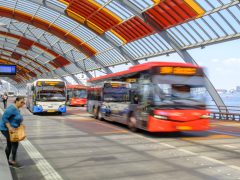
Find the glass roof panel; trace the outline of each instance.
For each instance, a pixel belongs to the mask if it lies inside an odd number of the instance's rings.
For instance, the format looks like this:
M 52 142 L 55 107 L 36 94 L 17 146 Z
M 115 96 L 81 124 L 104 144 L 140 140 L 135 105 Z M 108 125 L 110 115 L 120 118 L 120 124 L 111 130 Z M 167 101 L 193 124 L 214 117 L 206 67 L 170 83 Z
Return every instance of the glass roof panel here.
M 36 61 L 37 59 L 39 63 L 44 64 L 48 62 L 50 60 L 48 59 L 43 55 L 39 55 L 38 57 L 37 55 Z
M 140 0 L 142 1 L 136 0 L 129 0 L 129 2 L 130 2 L 143 11 L 153 5 L 154 5 L 153 1 L 151 0 Z
M 70 76 L 65 76 L 64 79 L 67 79 L 65 80 L 71 84 L 77 84 L 77 82 Z
M 39 17 L 49 22 L 53 23 L 60 14 L 56 12 L 51 10 L 48 8 L 47 8 L 41 6 L 38 10 L 35 16 Z
M 93 39 L 89 41 L 88 40 L 88 44 L 95 48 L 98 52 L 101 52 L 106 50 L 107 49 L 113 48 L 109 45 L 109 44 L 104 41 L 99 37 L 97 37 Z
M 57 18 L 54 23 L 60 27 L 62 27 L 68 31 L 71 31 L 75 28 L 79 26 L 78 23 L 73 20 L 69 18 L 66 18 L 65 16 L 61 16 Z
M 2 51 L 2 54 L 9 56 L 11 56 L 12 52 L 4 51 Z
M 39 7 L 39 5 L 32 3 L 30 5 L 28 1 L 26 1 L 20 0 L 22 1 L 15 1 L 17 2 L 15 8 L 17 10 L 19 10 L 26 13 L 33 15 L 35 14 Z
M 109 51 L 99 54 L 96 56 L 99 61 L 106 66 L 110 66 L 115 64 L 119 64 L 119 63 L 127 61 L 122 55 L 115 50 L 114 49 L 110 51 Z
M 72 74 L 78 73 L 81 72 L 81 68 L 80 70 L 76 65 L 72 64 L 68 64 L 70 65 L 66 65 L 64 68 L 69 72 Z
M 234 34 L 234 32 L 231 28 L 226 22 L 218 13 L 214 13 L 213 15 L 212 13 L 212 17 L 220 24 L 221 24 L 222 27 L 224 27 L 224 31 L 228 34 L 226 35 Z
M 82 37 L 80 38 L 84 41 L 87 41 L 95 37 L 96 35 L 93 33 L 87 33 L 90 31 L 86 29 L 88 28 L 86 28 L 82 26 L 78 26 L 78 27 L 74 29 L 71 33 L 75 35 L 75 36 Z
M 59 68 L 57 69 L 56 69 L 53 71 L 62 76 L 65 76 L 69 74 L 63 70 Z
M 67 55 L 71 57 L 76 60 L 76 61 L 81 60 L 87 57 L 84 55 L 84 54 L 74 50 L 67 52 Z
M 12 1 L 3 0 L 1 1 L 0 2 L 0 6 L 3 6 L 14 9 L 15 7 L 16 1 L 10 0 Z
M 113 12 L 115 14 L 119 17 L 124 20 L 129 19 L 131 17 L 135 15 L 133 14 L 128 10 L 124 7 L 118 3 L 114 1 L 113 1 L 107 5 L 106 4 L 106 8 Z
M 109 39 L 107 40 L 109 40 L 115 44 L 115 45 L 119 46 L 123 45 L 122 39 L 121 41 L 116 35 L 115 35 L 110 31 L 109 31 L 105 33 L 107 38 Z

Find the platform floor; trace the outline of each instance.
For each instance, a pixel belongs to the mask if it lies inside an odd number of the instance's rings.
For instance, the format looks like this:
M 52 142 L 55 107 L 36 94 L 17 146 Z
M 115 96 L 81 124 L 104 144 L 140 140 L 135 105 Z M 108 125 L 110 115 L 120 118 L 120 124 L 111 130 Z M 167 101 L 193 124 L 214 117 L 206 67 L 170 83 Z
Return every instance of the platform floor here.
M 240 179 L 240 122 L 212 121 L 211 130 L 206 132 L 163 133 L 149 133 L 142 131 L 135 133 L 130 132 L 126 127 L 118 124 L 95 120 L 86 112 L 85 108 L 79 107 L 70 107 L 67 114 L 61 116 L 57 115 L 32 115 L 27 109 L 22 110 L 24 116 L 28 139 L 22 142 L 18 152 L 18 161 L 25 166 L 19 169 L 11 169 L 15 180 L 42 180 L 46 179 L 59 180 L 148 180 L 164 179 L 195 180 L 206 179 L 210 180 L 219 179 Z

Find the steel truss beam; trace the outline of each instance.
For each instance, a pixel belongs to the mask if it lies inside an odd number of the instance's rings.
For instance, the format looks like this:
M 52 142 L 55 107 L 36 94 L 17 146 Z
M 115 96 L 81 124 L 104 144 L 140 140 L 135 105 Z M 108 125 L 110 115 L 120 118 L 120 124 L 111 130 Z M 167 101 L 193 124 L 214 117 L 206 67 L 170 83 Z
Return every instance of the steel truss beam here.
M 135 65 L 139 64 L 139 62 L 133 59 L 131 55 L 132 54 L 130 54 L 123 49 L 122 46 L 118 46 L 113 42 L 109 40 L 105 34 L 104 32 L 103 35 L 100 36 L 95 33 L 97 32 L 95 32 L 88 27 L 84 24 L 80 24 L 85 27 L 90 31 L 93 32 L 96 36 L 96 37 L 98 36 L 104 40 L 104 41 L 108 43 L 113 47 L 121 54 L 123 55 L 123 57 L 133 65 Z M 47 6 L 46 1 L 47 0 L 44 0 L 36 2 L 36 0 L 30 0 L 31 2 L 36 3 L 40 5 L 48 8 L 61 14 L 62 15 L 66 16 L 67 18 L 66 14 L 59 9 L 54 9 L 53 7 L 49 6 Z M 72 20 L 76 21 L 73 19 L 72 19 Z M 108 69 L 110 70 L 109 67 Z
M 26 28 L 25 32 L 23 32 L 14 25 L 14 22 L 11 21 L 10 24 L 16 28 L 21 35 L 22 36 L 28 39 L 28 37 L 26 37 L 26 33 L 24 33 L 28 30 L 36 40 L 36 42 L 37 42 L 42 45 L 45 46 L 45 45 L 41 43 L 40 39 L 34 35 L 29 27 L 29 24 Z M 61 47 L 58 43 L 60 41 L 55 42 L 55 44 L 57 44 L 61 51 L 62 52 L 61 55 L 62 56 L 66 59 L 67 59 L 71 62 L 76 65 L 76 64 L 72 62 L 77 60 L 73 57 L 73 58 L 74 59 L 70 60 L 69 59 L 66 55 L 64 51 L 63 51 Z M 76 66 L 85 74 L 86 74 L 87 77 L 91 78 L 91 77 L 88 72 L 84 70 L 81 66 Z M 49 43 L 50 42 L 46 40 L 46 42 L 49 46 L 47 48 L 55 52 L 54 48 L 53 50 L 53 45 Z M 108 67 L 104 67 L 100 65 L 102 64 L 98 64 L 104 71 L 109 72 L 110 72 L 110 69 Z M 14 34 L 15 33 L 11 32 L 7 27 L 7 32 Z M 42 53 L 35 57 L 36 58 L 45 52 L 43 51 Z M 67 71 L 62 69 L 64 71 L 67 73 L 71 74 L 71 73 Z M 95 62 L 94 59 L 90 58 L 91 59 Z M 46 32 L 44 32 L 41 36 L 44 36 L 42 35 Z M 61 68 L 63 67 L 58 67 Z M 19 35 L 18 33 L 17 35 Z
M 61 69 L 74 79 L 76 82 L 81 84 L 81 83 L 75 76 L 70 73 L 72 72 L 70 72 L 63 67 L 61 67 Z M 82 67 L 78 66 L 77 66 L 81 71 L 82 69 L 82 72 L 86 74 L 86 76 L 90 78 L 92 77 L 90 73 L 84 70 Z M 59 77 L 60 78 L 63 76 L 58 74 L 57 74 L 54 70 L 54 75 Z M 22 33 L 20 30 L 20 34 L 21 33 L 23 37 L 27 38 L 25 33 Z M 37 55 L 35 58 L 35 59 L 39 56 L 40 56 L 45 52 L 43 51 L 42 53 L 38 54 Z M 49 43 L 50 49 L 49 47 L 47 48 L 52 50 L 54 51 L 51 45 Z M 68 57 L 65 57 L 67 56 L 63 53 L 64 54 L 60 54 L 65 58 L 68 59 Z M 37 41 L 40 45 L 41 43 L 38 38 Z M 16 52 L 19 53 L 15 50 L 12 50 L 12 52 Z M 32 65 L 32 62 L 27 63 L 30 65 Z M 6 40 L 6 39 L 5 37 L 5 42 L 8 43 Z M 32 78 L 32 80 L 36 79 L 37 78 Z M 62 46 L 59 46 L 61 50 L 62 50 L 61 47 Z M 76 65 L 76 64 L 71 61 L 69 62 L 71 62 Z M 13 33 L 11 32 L 7 31 L 10 33 Z M 110 71 L 105 70 L 108 72 Z M 30 50 L 32 50 L 31 47 Z M 39 76 L 39 74 L 36 75 Z M 24 82 L 26 82 L 25 79 Z M 37 69 L 39 69 L 38 67 Z M 28 27 L 27 28 L 28 30 Z

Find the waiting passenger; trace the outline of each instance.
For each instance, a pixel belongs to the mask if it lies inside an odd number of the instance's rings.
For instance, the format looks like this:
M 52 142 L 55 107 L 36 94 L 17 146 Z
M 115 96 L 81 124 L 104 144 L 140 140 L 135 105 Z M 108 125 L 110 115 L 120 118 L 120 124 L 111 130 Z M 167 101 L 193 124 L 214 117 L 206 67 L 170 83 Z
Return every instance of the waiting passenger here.
M 7 146 L 5 150 L 6 155 L 9 162 L 9 165 L 11 165 L 15 167 L 19 167 L 19 166 L 16 161 L 17 150 L 18 148 L 19 143 L 17 142 L 11 142 L 9 133 L 15 132 L 15 129 L 19 127 L 23 120 L 23 118 L 19 110 L 19 109 L 25 105 L 24 97 L 17 97 L 15 101 L 15 104 L 9 106 L 5 111 L 0 122 L 0 128 L 1 132 L 5 137 L 7 141 Z M 12 155 L 12 159 L 11 161 L 9 160 L 10 156 L 11 153 Z
M 7 93 L 4 93 L 2 96 L 2 100 L 4 105 L 4 109 L 8 108 L 7 107 L 7 103 L 8 97 Z
M 133 104 L 139 104 L 139 99 L 138 95 L 134 95 L 133 102 Z

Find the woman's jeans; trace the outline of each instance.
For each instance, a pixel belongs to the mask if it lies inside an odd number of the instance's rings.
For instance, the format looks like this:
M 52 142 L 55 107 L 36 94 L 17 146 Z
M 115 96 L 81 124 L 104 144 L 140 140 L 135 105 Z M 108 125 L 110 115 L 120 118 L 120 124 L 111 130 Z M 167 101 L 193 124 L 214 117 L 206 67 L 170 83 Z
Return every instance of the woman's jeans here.
M 15 161 L 16 161 L 16 159 L 17 151 L 19 143 L 17 142 L 11 142 L 10 139 L 9 131 L 1 131 L 2 133 L 5 137 L 7 141 L 7 145 L 5 151 L 8 161 L 11 153 L 12 153 L 12 160 Z

